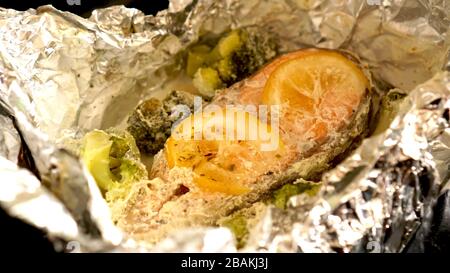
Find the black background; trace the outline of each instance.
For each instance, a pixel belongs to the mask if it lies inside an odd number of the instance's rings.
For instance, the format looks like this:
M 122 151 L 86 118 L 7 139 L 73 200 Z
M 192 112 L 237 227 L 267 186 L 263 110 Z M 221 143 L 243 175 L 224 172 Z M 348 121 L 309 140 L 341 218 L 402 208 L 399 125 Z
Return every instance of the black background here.
M 0 207 L 0 251 L 12 253 L 17 252 L 48 253 L 54 252 L 52 244 L 48 241 L 44 232 L 30 226 L 17 219 L 9 217 Z M 8 1 L 0 0 L 0 7 L 17 9 L 18 10 L 25 10 L 29 8 L 35 8 L 42 5 L 51 4 L 60 10 L 72 12 L 84 17 L 89 17 L 92 10 L 97 8 L 101 8 L 113 5 L 123 5 L 141 10 L 147 14 L 155 14 L 160 10 L 168 8 L 168 0 L 114 0 L 110 1 L 102 0 L 79 0 L 81 5 L 69 5 L 68 2 L 74 0 L 59 0 L 51 1 L 47 0 L 41 1 L 26 1 L 22 0 Z M 426 252 L 450 252 L 450 194 L 447 193 L 440 198 L 435 210 L 434 224 L 431 231 L 431 235 L 427 239 Z M 414 252 L 414 239 L 410 251 Z
M 9 217 L 0 207 L 0 247 L 1 251 L 12 252 L 29 252 L 50 253 L 54 251 L 52 245 L 47 239 L 44 232 L 30 226 L 17 219 Z M 107 7 L 113 5 L 124 5 L 131 8 L 136 8 L 141 10 L 147 14 L 155 14 L 160 10 L 168 8 L 168 0 L 127 0 L 117 1 L 95 0 L 80 0 L 80 5 L 68 5 L 67 0 L 43 1 L 27 1 L 23 0 L 7 1 L 0 0 L 0 7 L 6 8 L 10 8 L 18 10 L 26 10 L 30 8 L 36 8 L 42 5 L 51 4 L 56 8 L 65 11 L 69 11 L 84 17 L 89 17 L 92 9 Z
M 0 6 L 6 8 L 10 8 L 18 10 L 25 10 L 31 8 L 35 8 L 44 5 L 51 4 L 56 8 L 65 11 L 69 11 L 84 17 L 88 17 L 93 9 L 107 7 L 113 5 L 124 5 L 131 8 L 137 8 L 147 14 L 156 14 L 160 10 L 166 9 L 168 6 L 168 0 L 97 0 L 39 0 L 35 1 L 17 0 L 0 0 Z M 68 3 L 79 1 L 80 5 L 71 5 Z

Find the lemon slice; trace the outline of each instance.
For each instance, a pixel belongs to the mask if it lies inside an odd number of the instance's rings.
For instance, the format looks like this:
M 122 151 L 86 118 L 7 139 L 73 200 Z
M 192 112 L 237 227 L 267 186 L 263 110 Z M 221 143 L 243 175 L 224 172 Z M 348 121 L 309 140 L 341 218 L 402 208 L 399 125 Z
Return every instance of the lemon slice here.
M 304 50 L 305 54 L 300 54 L 295 58 L 280 64 L 270 75 L 264 87 L 261 99 L 263 104 L 272 105 L 280 105 L 284 124 L 292 129 L 297 134 L 308 135 L 310 140 L 322 141 L 333 131 L 345 124 L 357 108 L 366 90 L 369 86 L 369 82 L 362 71 L 358 66 L 343 55 L 337 52 L 325 50 Z
M 192 168 L 194 175 L 194 182 L 198 188 L 207 192 L 218 192 L 235 195 L 246 193 L 249 189 L 246 183 L 253 181 L 255 176 L 260 175 L 267 171 L 267 167 L 283 155 L 284 147 L 279 135 L 268 125 L 261 121 L 252 113 L 237 109 L 222 109 L 217 112 L 205 112 L 195 114 L 180 123 L 166 143 L 165 148 L 166 156 L 169 168 L 178 167 L 185 167 Z M 272 141 L 274 148 L 265 150 L 263 144 L 267 144 Z
M 201 189 L 208 192 L 219 192 L 232 195 L 238 195 L 243 194 L 249 192 L 250 189 L 244 185 L 238 180 L 233 172 L 226 169 L 222 168 L 215 164 L 204 160 L 194 169 L 194 183 Z

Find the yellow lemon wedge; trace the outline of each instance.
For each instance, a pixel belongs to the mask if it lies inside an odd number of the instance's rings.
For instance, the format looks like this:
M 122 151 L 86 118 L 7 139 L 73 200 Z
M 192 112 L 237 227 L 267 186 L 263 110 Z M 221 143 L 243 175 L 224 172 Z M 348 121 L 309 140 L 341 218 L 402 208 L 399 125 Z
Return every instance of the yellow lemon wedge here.
M 185 167 L 192 168 L 194 175 L 194 183 L 202 190 L 209 192 L 217 192 L 234 195 L 246 193 L 249 189 L 246 183 L 253 180 L 254 175 L 262 175 L 266 170 L 267 166 L 283 155 L 283 145 L 278 133 L 272 130 L 271 126 L 264 123 L 252 113 L 237 109 L 221 109 L 215 112 L 205 112 L 193 115 L 180 123 L 166 143 L 165 148 L 166 156 L 169 168 L 178 167 Z M 263 144 L 269 144 L 269 142 L 276 145 L 264 148 Z
M 310 140 L 321 142 L 333 131 L 345 124 L 357 108 L 366 90 L 369 86 L 369 82 L 362 71 L 355 63 L 336 51 L 322 50 L 306 50 L 301 54 L 279 65 L 270 75 L 264 87 L 260 102 L 269 105 L 280 105 L 282 113 L 281 118 L 288 127 L 298 134 L 308 135 Z

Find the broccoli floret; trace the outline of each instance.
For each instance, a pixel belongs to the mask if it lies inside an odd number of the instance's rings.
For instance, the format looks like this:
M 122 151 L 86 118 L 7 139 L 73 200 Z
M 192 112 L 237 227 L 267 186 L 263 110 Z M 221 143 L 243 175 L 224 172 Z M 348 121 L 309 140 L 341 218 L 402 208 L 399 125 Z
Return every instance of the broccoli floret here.
M 127 122 L 128 126 L 127 129 L 134 138 L 140 151 L 147 154 L 153 154 L 160 150 L 163 146 L 165 141 L 170 134 L 170 124 L 167 113 L 164 109 L 161 101 L 155 98 L 150 98 L 139 105 L 130 116 Z
M 193 79 L 193 85 L 197 88 L 199 93 L 204 96 L 208 98 L 213 97 L 215 90 L 219 89 L 224 86 L 217 70 L 209 67 L 200 67 L 196 72 Z
M 208 53 L 208 46 L 204 45 L 197 45 L 191 49 L 188 53 L 186 70 L 188 75 L 194 78 L 193 84 L 201 94 L 207 97 L 213 96 L 215 90 L 229 86 L 249 76 L 255 72 L 271 59 L 275 57 L 278 53 L 278 46 L 273 36 L 265 32 L 264 33 L 255 28 L 244 28 L 246 29 L 233 30 L 221 38 Z
M 293 183 L 287 184 L 276 190 L 270 195 L 260 202 L 255 203 L 250 207 L 239 210 L 228 216 L 220 220 L 219 224 L 230 229 L 236 237 L 238 248 L 244 247 L 248 238 L 250 229 L 251 230 L 262 216 L 267 204 L 272 204 L 281 209 L 285 209 L 288 199 L 293 196 L 304 193 L 313 196 L 317 194 L 323 183 L 307 181 L 303 179 L 298 179 Z
M 244 246 L 245 244 L 246 238 L 248 235 L 249 231 L 247 225 L 247 220 L 245 216 L 240 214 L 236 214 L 231 217 L 230 218 L 225 220 L 222 224 L 222 226 L 229 228 L 234 235 L 236 239 L 237 243 L 237 247 L 240 248 Z
M 139 104 L 130 116 L 127 122 L 128 126 L 127 131 L 135 138 L 137 146 L 142 153 L 151 155 L 156 153 L 163 148 L 165 142 L 171 133 L 172 125 L 183 117 L 180 115 L 172 115 L 174 108 L 178 105 L 183 105 L 188 107 L 192 113 L 194 106 L 194 96 L 189 93 L 181 91 L 172 91 L 162 101 L 155 98 L 151 98 Z
M 250 230 L 255 227 L 262 217 L 263 217 L 267 207 L 263 202 L 257 202 L 252 204 L 252 206 L 237 211 L 219 220 L 218 223 L 219 225 L 224 227 L 229 228 L 234 235 L 236 239 L 238 248 L 244 247 L 248 239 Z
M 207 59 L 211 49 L 209 46 L 205 45 L 200 45 L 195 47 L 194 47 L 188 52 L 187 63 L 186 72 L 188 76 L 193 77 L 196 71 L 204 64 Z
M 312 182 L 301 179 L 299 179 L 293 184 L 287 184 L 283 186 L 280 189 L 273 191 L 272 202 L 276 207 L 284 209 L 290 197 L 303 193 L 313 196 L 318 192 L 322 184 L 317 182 Z
M 217 69 L 218 73 L 220 76 L 221 81 L 225 83 L 230 83 L 234 82 L 237 78 L 236 72 L 235 65 L 230 58 L 226 58 L 221 60 L 217 63 Z
M 233 54 L 231 56 L 231 61 L 234 65 L 234 73 L 237 77 L 231 80 L 231 82 L 225 82 L 229 85 L 235 82 L 243 79 L 254 73 L 270 60 L 279 54 L 279 49 L 274 36 L 267 33 L 266 32 L 262 33 L 253 28 L 250 28 L 245 31 L 241 32 L 241 39 L 244 41 L 241 48 Z
M 390 125 L 398 112 L 400 106 L 406 96 L 404 92 L 398 89 L 394 89 L 390 91 L 382 98 L 380 108 L 378 119 L 378 123 L 376 128 L 373 134 L 375 135 L 380 133 L 386 130 Z
M 236 30 L 232 31 L 222 38 L 219 41 L 215 48 L 214 48 L 222 58 L 228 58 L 240 49 L 244 41 L 243 39 L 244 31 L 243 31 Z
M 108 131 L 95 130 L 86 134 L 82 139 L 81 154 L 81 158 L 94 178 L 99 187 L 105 195 L 107 201 L 113 201 L 125 197 L 127 190 L 134 182 L 147 178 L 147 172 L 145 167 L 140 161 L 140 154 L 133 138 L 129 133 L 110 130 Z M 112 191 L 116 194 L 111 194 Z

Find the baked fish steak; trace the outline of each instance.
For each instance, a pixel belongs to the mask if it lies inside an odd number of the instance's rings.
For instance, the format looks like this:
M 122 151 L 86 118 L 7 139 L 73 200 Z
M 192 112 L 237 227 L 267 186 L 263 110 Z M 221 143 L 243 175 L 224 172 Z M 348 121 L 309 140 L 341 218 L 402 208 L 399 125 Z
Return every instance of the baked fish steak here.
M 113 212 L 117 225 L 134 238 L 152 243 L 160 240 L 172 232 L 184 227 L 215 226 L 224 218 L 261 200 L 277 188 L 300 179 L 311 181 L 319 181 L 322 173 L 353 148 L 361 139 L 367 131 L 372 96 L 370 76 L 365 74 L 357 61 L 347 53 L 321 49 L 305 49 L 282 55 L 275 59 L 248 78 L 217 92 L 209 104 L 180 122 L 172 132 L 163 149 L 156 154 L 150 173 L 150 179 L 136 183 L 132 186 L 122 209 Z

